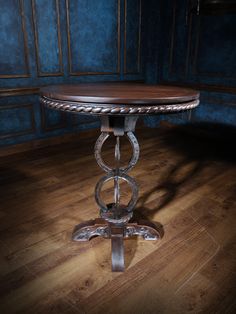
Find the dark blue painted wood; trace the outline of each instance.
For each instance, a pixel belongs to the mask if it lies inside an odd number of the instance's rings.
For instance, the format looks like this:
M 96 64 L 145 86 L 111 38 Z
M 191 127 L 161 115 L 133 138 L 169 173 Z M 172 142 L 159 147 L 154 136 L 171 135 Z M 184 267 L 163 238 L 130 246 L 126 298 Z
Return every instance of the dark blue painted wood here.
M 236 64 L 235 60 L 236 54 L 236 15 L 224 15 L 222 16 L 203 16 L 195 18 L 194 21 L 197 25 L 196 28 L 196 44 L 193 59 L 193 75 L 211 77 L 217 77 L 220 83 L 221 78 L 227 79 L 232 78 L 235 82 L 236 78 Z
M 29 75 L 28 62 L 27 40 L 27 36 L 25 28 L 25 21 L 23 13 L 23 8 L 22 1 L 8 0 L 10 1 L 0 0 L 0 55 L 0 77 L 25 77 Z
M 236 87 L 236 14 L 229 15 L 207 16 L 198 16 L 195 14 L 188 14 L 189 10 L 188 5 L 189 1 L 181 0 L 167 0 L 165 1 L 160 1 L 160 18 L 158 25 L 158 47 L 152 46 L 152 53 L 159 56 L 157 71 L 157 76 L 153 75 L 153 70 L 151 69 L 146 73 L 147 77 L 152 77 L 152 82 L 186 83 L 216 85 Z M 201 92 L 201 106 L 189 114 L 169 115 L 145 118 L 145 124 L 153 127 L 158 125 L 160 121 L 164 119 L 176 123 L 203 122 L 213 123 L 217 122 L 227 124 L 236 125 L 236 97 L 232 94 L 212 93 Z M 156 14 L 157 20 L 159 16 Z
M 68 3 L 68 25 L 70 52 L 69 58 L 71 58 L 71 71 L 73 74 L 87 72 L 115 73 L 119 71 L 119 34 L 118 32 L 119 14 L 120 9 L 118 0 L 102 0 L 97 2 L 86 0 L 71 0 L 66 2 Z
M 143 73 L 128 74 L 124 73 L 124 57 L 125 19 L 124 14 L 125 0 L 53 0 L 49 1 L 43 0 L 0 0 L 0 95 L 2 89 L 50 85 L 55 84 L 98 81 L 144 79 Z M 0 97 L 0 146 L 8 145 L 82 130 L 100 126 L 97 118 L 72 115 L 68 115 L 40 107 L 37 95 L 24 95 L 15 97 Z M 132 70 L 138 68 L 137 47 L 139 11 L 136 0 L 128 0 L 127 23 L 128 27 L 127 38 L 128 56 L 126 64 L 127 68 Z M 135 17 L 135 29 L 132 29 L 133 21 Z M 133 13 L 132 6 L 136 7 Z
M 141 25 L 140 16 L 141 12 L 140 7 L 143 1 L 139 0 L 126 0 L 125 3 L 125 58 L 126 62 L 125 67 L 125 71 L 128 73 L 135 73 L 139 72 L 140 68 L 140 62 L 141 54 L 139 42 L 141 41 Z
M 33 109 L 33 104 L 31 103 L 27 103 L 23 105 L 16 104 L 1 106 L 0 115 L 0 119 L 1 123 L 0 126 L 0 130 L 1 138 L 6 138 L 11 137 L 15 135 L 16 136 L 24 134 L 29 134 L 34 132 L 35 130 L 35 125 Z M 10 120 L 13 123 L 9 123 Z
M 161 114 L 163 115 L 145 117 L 144 120 L 145 125 L 152 127 L 158 127 L 160 122 L 164 120 L 172 123 L 179 124 L 202 123 L 209 124 L 209 126 L 212 124 L 219 124 L 223 125 L 236 126 L 236 95 L 232 95 L 219 93 L 213 93 L 201 92 L 201 103 L 199 107 L 191 111 L 175 114 Z
M 140 0 L 48 0 L 0 0 L 0 89 L 93 81 L 145 79 L 148 83 L 157 83 L 161 81 L 188 83 L 200 83 L 229 86 L 236 86 L 236 15 L 198 17 L 194 15 L 186 17 L 188 0 L 158 0 L 141 1 L 141 34 L 139 30 Z M 25 95 L 14 97 L 0 97 L 0 145 L 3 146 L 67 133 L 98 126 L 99 122 L 96 118 L 65 114 L 40 108 L 37 95 Z M 207 122 L 214 123 L 236 124 L 236 96 L 232 94 L 212 93 L 202 92 L 201 106 L 193 112 L 145 118 L 145 124 L 155 127 L 162 118 L 177 123 Z M 137 56 L 140 48 L 140 73 L 137 73 L 139 56 Z M 139 35 L 142 42 L 139 48 Z M 120 37 L 118 26 L 120 18 Z
M 60 19 L 59 4 L 58 0 L 46 1 L 48 0 L 33 0 L 32 2 L 33 18 L 34 36 L 36 47 L 38 74 L 39 76 L 54 75 L 63 75 L 62 57 L 61 46 L 61 40 Z

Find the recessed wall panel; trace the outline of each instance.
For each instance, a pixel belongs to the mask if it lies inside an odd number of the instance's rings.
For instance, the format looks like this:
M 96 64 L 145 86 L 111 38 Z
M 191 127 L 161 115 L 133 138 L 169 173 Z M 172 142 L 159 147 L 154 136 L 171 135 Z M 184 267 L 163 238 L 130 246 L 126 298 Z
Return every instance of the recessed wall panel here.
M 20 135 L 33 133 L 35 130 L 35 123 L 34 118 L 33 105 L 29 104 L 20 104 L 18 105 L 0 105 L 0 139 L 19 136 Z
M 203 16 L 198 19 L 196 33 L 196 46 L 194 56 L 194 73 L 200 75 L 208 76 L 229 77 L 236 78 L 236 44 L 232 44 L 236 42 L 236 20 L 235 15 L 223 15 L 219 16 Z
M 138 73 L 140 70 L 140 61 L 141 29 L 141 0 L 125 0 L 125 21 L 124 44 L 124 73 Z
M 67 20 L 68 42 L 70 74 L 74 75 L 93 74 L 109 74 L 119 72 L 120 26 L 120 0 L 102 0 L 98 1 L 90 0 L 67 0 Z
M 39 76 L 52 76 L 63 75 L 62 62 L 61 40 L 60 25 L 60 19 L 59 4 L 58 0 L 32 0 L 32 5 L 33 21 L 35 42 L 36 56 L 37 67 Z
M 27 40 L 24 17 L 23 6 L 23 0 L 0 0 L 0 78 L 28 77 L 29 75 L 28 59 Z

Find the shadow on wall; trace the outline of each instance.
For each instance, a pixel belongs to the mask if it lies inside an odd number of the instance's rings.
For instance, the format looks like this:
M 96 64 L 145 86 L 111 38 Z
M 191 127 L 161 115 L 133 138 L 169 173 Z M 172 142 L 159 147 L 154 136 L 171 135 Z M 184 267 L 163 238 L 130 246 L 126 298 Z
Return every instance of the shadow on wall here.
M 173 152 L 173 156 L 178 156 L 176 164 L 172 159 L 165 169 L 161 170 L 161 177 L 153 188 L 142 196 L 139 200 L 138 207 L 134 210 L 135 215 L 134 219 L 143 219 L 152 220 L 156 213 L 172 202 L 176 198 L 189 193 L 202 184 L 211 180 L 213 175 L 220 175 L 221 171 L 224 171 L 225 164 L 235 164 L 236 160 L 235 144 L 236 140 L 236 127 L 227 126 L 222 124 L 202 123 L 196 123 L 191 125 L 167 127 L 163 141 L 163 145 L 171 152 Z M 160 192 L 160 197 L 154 200 L 154 204 L 150 210 L 149 201 L 153 195 Z M 211 169 L 209 172 L 207 169 Z

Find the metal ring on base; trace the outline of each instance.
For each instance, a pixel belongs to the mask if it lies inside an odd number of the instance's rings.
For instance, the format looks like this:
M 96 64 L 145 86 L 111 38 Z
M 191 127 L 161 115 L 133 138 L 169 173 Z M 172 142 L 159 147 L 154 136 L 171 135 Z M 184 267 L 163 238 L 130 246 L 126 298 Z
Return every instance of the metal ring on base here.
M 131 199 L 126 207 L 126 212 L 131 212 L 135 206 L 136 203 L 138 199 L 138 187 L 136 181 L 125 173 L 120 173 L 117 175 L 113 172 L 101 178 L 98 182 L 95 188 L 95 199 L 101 210 L 105 212 L 109 210 L 107 206 L 102 200 L 100 196 L 101 190 L 104 183 L 108 181 L 113 180 L 117 176 L 118 178 L 123 180 L 127 182 L 130 186 L 132 191 L 132 195 Z
M 118 206 L 114 203 L 111 203 L 106 205 L 107 206 L 107 210 L 106 211 L 100 210 L 100 217 L 110 223 L 115 224 L 126 224 L 132 218 L 133 214 L 133 212 L 127 210 L 127 206 L 120 204 Z
M 139 145 L 137 139 L 133 133 L 132 132 L 128 132 L 126 133 L 133 150 L 133 153 L 128 165 L 129 166 L 124 167 L 120 167 L 119 171 L 123 172 L 127 172 L 133 168 L 137 162 L 139 158 Z M 101 156 L 101 150 L 104 143 L 106 141 L 110 134 L 107 132 L 102 132 L 96 142 L 95 147 L 95 157 L 98 164 L 104 171 L 109 172 L 113 171 L 113 169 L 107 165 L 106 165 Z

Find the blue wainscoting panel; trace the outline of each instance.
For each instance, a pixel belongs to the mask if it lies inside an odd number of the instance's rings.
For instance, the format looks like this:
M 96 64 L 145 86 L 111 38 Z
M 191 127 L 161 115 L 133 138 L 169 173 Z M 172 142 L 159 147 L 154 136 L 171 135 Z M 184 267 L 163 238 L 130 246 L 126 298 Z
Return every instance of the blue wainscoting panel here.
M 187 41 L 189 28 L 187 24 L 186 15 L 186 11 L 181 8 L 187 6 L 187 0 L 174 0 L 171 9 L 168 13 L 170 18 L 166 18 L 166 20 L 162 22 L 165 23 L 162 27 L 163 33 L 161 33 L 161 37 L 166 35 L 166 40 L 168 40 L 169 48 L 169 52 L 166 56 L 168 61 L 168 68 L 169 76 L 177 75 L 183 77 L 185 76 L 187 57 Z M 170 30 L 170 33 L 167 33 L 167 30 Z M 164 45 L 161 49 L 165 49 Z M 171 24 L 167 24 L 171 22 Z
M 102 0 L 94 2 L 93 0 L 66 0 L 67 6 L 67 19 L 68 41 L 69 56 L 70 74 L 74 75 L 91 74 L 106 74 L 117 73 L 119 72 L 120 38 L 120 0 Z
M 219 123 L 236 126 L 236 20 L 236 14 L 201 15 L 197 15 L 196 9 L 191 6 L 192 1 L 182 0 L 167 0 L 160 3 L 161 7 L 159 26 L 159 44 L 157 50 L 161 51 L 160 57 L 156 71 L 159 71 L 158 78 L 154 83 L 158 83 L 172 85 L 189 86 L 201 92 L 201 99 L 200 106 L 189 113 L 182 113 L 174 115 L 163 115 L 147 118 L 145 118 L 145 124 L 153 127 L 158 125 L 161 119 L 167 120 L 174 123 L 182 123 L 202 122 L 210 124 Z M 150 70 L 146 76 L 149 76 Z
M 99 117 L 95 116 L 85 116 L 74 114 L 71 115 L 73 128 L 77 130 L 83 130 L 89 128 L 99 127 L 100 125 L 100 121 Z
M 202 92 L 201 95 L 201 105 L 192 112 L 191 122 L 198 122 L 219 123 L 232 126 L 236 126 L 236 95 L 232 95 L 220 93 L 216 93 Z
M 159 49 L 161 48 L 163 57 L 160 61 L 161 79 L 163 81 L 182 83 L 186 82 L 194 84 L 208 84 L 223 86 L 235 86 L 236 82 L 236 14 L 209 15 L 197 15 L 197 11 L 191 8 L 191 1 L 173 0 L 167 0 L 162 7 L 160 27 L 160 33 L 161 39 Z
M 0 78 L 28 77 L 29 75 L 28 53 L 27 46 L 27 36 L 25 27 L 25 23 L 23 7 L 23 0 L 0 0 L 0 67 Z
M 46 108 L 43 106 L 41 106 L 41 127 L 44 132 L 47 132 L 58 129 L 63 129 L 67 127 L 67 114 L 63 112 L 50 109 Z
M 137 73 L 140 71 L 141 51 L 141 24 L 142 8 L 141 10 L 142 4 L 142 0 L 125 0 L 125 29 L 124 48 L 125 46 L 124 53 L 124 72 L 127 74 L 133 73 Z
M 203 16 L 196 18 L 197 27 L 196 28 L 196 44 L 194 54 L 193 67 L 194 75 L 203 76 L 213 76 L 221 78 L 232 78 L 236 79 L 236 63 L 235 59 L 236 55 L 236 15 L 224 15 L 220 16 Z
M 160 121 L 164 120 L 176 124 L 202 123 L 208 124 L 210 126 L 216 124 L 228 125 L 234 127 L 236 126 L 236 95 L 231 95 L 227 94 L 206 92 L 201 92 L 200 102 L 200 106 L 192 110 L 181 113 L 173 114 L 161 114 L 161 115 L 145 117 L 144 120 L 145 125 L 151 127 L 155 127 L 159 126 Z
M 100 124 L 99 119 L 92 117 L 72 115 L 44 108 L 39 103 L 39 96 L 37 90 L 42 86 L 57 84 L 70 84 L 82 82 L 131 80 L 143 79 L 143 71 L 136 71 L 142 68 L 139 56 L 141 48 L 140 36 L 141 14 L 140 8 L 141 0 L 127 0 L 126 7 L 126 19 L 125 18 L 125 0 L 4 0 L 0 0 L 0 138 L 0 146 L 21 143 L 26 141 L 45 138 L 96 127 Z M 136 73 L 124 77 L 124 66 L 129 70 Z M 126 52 L 124 50 L 125 28 L 125 20 L 126 20 Z M 126 65 L 124 65 L 124 54 L 126 54 Z
M 33 105 L 32 103 L 27 103 L 23 104 L 8 104 L 0 106 L 0 140 L 10 140 L 20 136 L 26 135 L 30 135 L 34 134 L 36 126 L 35 125 L 35 121 Z
M 61 40 L 60 19 L 59 4 L 59 0 L 53 0 L 49 1 L 45 0 L 32 0 L 32 9 L 33 23 L 35 42 L 36 58 L 38 73 L 39 76 L 52 76 L 63 75 L 62 57 Z

